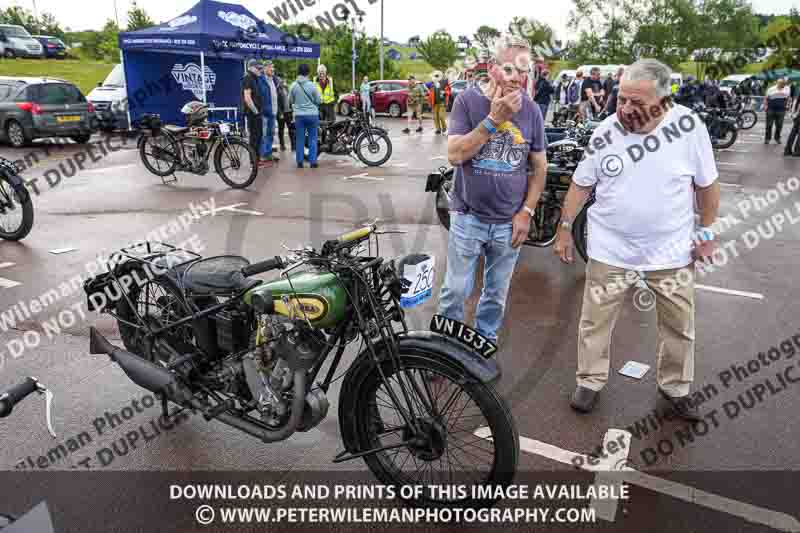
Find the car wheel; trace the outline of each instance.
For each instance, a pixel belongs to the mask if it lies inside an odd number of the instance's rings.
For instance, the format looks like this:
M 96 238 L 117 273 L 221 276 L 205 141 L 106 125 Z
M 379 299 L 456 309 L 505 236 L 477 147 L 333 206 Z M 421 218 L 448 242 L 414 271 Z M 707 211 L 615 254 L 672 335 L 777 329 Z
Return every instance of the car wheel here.
M 351 105 L 346 102 L 342 102 L 340 105 L 340 109 L 339 111 L 341 115 L 346 116 L 350 116 L 351 112 Z
M 392 118 L 398 118 L 400 117 L 402 113 L 402 109 L 399 103 L 395 102 L 393 102 L 389 107 L 389 113 Z
M 15 52 L 11 49 L 6 49 L 5 53 L 5 57 L 14 59 L 16 56 Z
M 31 140 L 25 133 L 24 129 L 20 123 L 14 120 L 10 120 L 6 128 L 6 135 L 10 143 L 13 147 L 18 148 L 25 146 Z
M 90 141 L 91 135 L 92 134 L 81 134 L 79 135 L 71 136 L 70 138 L 75 142 L 79 144 L 85 144 Z

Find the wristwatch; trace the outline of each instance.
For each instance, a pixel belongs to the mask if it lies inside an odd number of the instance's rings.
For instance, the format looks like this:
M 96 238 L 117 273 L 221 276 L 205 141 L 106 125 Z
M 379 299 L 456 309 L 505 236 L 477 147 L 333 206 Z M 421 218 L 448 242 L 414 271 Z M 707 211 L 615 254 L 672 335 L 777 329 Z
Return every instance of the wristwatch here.
M 531 218 L 534 216 L 534 209 L 531 208 L 524 204 L 523 205 L 523 210 L 528 213 Z
M 566 229 L 567 231 L 571 231 L 572 227 L 572 222 L 568 220 L 563 220 L 559 223 L 560 228 Z

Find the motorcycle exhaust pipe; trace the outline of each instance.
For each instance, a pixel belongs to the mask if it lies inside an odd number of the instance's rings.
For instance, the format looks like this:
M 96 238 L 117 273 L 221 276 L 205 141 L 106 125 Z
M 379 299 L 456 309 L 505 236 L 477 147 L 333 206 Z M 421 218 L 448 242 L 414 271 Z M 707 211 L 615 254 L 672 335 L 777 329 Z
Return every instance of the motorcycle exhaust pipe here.
M 205 412 L 205 407 L 194 398 L 190 390 L 176 380 L 175 375 L 163 368 L 112 344 L 92 326 L 90 332 L 90 354 L 105 354 L 118 364 L 129 378 L 138 385 L 152 392 L 165 394 L 168 399 L 180 404 L 189 404 L 195 408 Z
M 206 412 L 207 408 L 195 398 L 189 389 L 177 381 L 174 374 L 163 368 L 112 344 L 92 326 L 90 332 L 90 354 L 106 354 L 120 366 L 127 376 L 136 384 L 152 392 L 165 394 L 168 399 L 180 405 L 188 404 L 201 412 Z M 301 421 L 305 407 L 307 374 L 303 369 L 295 371 L 293 379 L 293 398 L 290 417 L 286 425 L 276 430 L 265 429 L 247 420 L 225 413 L 218 414 L 214 418 L 258 438 L 267 443 L 284 440 L 295 433 Z

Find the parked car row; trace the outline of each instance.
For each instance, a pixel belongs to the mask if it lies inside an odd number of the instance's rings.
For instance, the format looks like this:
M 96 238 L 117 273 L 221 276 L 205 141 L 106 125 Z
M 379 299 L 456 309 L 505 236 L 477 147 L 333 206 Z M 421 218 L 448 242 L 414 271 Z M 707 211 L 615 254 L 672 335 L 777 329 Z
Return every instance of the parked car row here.
M 55 58 L 62 59 L 66 57 L 66 46 L 61 39 L 53 36 L 39 35 L 31 36 L 24 27 L 16 25 L 0 24 L 0 55 L 9 58 L 23 57 L 32 58 Z

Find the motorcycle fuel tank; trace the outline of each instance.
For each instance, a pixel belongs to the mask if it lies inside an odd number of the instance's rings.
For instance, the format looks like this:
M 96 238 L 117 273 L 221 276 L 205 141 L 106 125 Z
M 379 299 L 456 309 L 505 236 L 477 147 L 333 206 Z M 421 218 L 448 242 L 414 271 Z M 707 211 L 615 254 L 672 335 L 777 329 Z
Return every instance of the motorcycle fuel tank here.
M 253 295 L 257 294 L 264 295 L 271 293 L 276 313 L 292 318 L 308 319 L 314 327 L 325 328 L 334 326 L 344 318 L 347 301 L 347 294 L 337 276 L 331 273 L 304 272 L 295 275 L 291 275 L 289 280 L 285 279 L 280 279 L 263 284 L 249 291 L 244 298 L 246 304 L 251 305 Z

